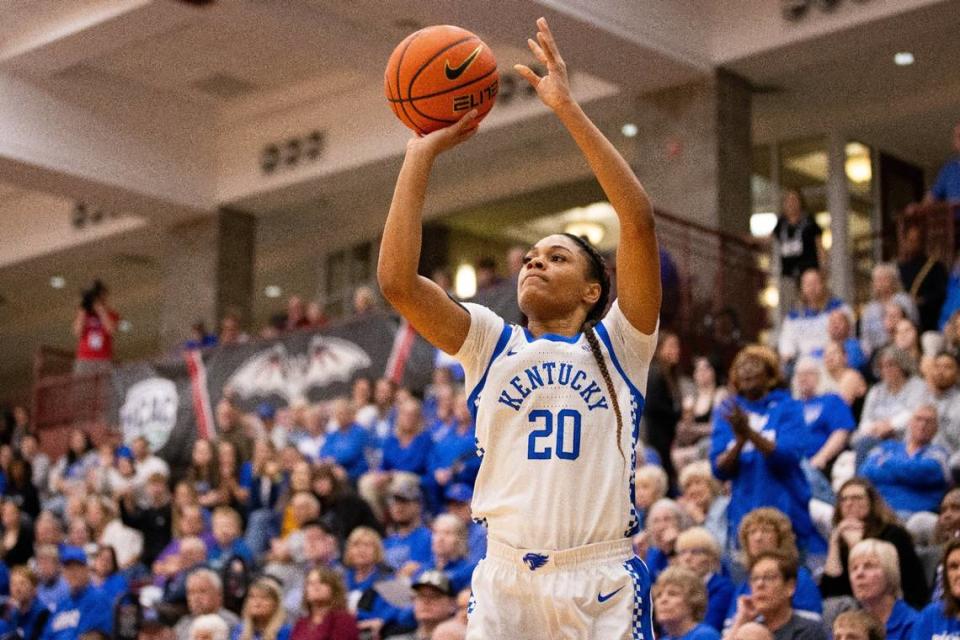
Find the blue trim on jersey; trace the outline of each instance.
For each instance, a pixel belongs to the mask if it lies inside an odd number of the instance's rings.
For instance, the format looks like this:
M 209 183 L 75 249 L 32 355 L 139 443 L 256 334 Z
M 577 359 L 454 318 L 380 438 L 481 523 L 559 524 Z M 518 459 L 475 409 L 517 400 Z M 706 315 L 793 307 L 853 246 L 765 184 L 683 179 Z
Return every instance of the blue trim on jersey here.
M 573 336 L 564 336 L 550 333 L 544 334 L 538 337 L 534 337 L 526 327 L 523 328 L 525 339 L 530 343 L 541 339 L 556 342 L 561 342 L 571 344 L 573 344 L 579 341 L 583 333 L 578 333 Z
M 633 585 L 634 604 L 632 616 L 632 633 L 631 637 L 635 640 L 654 640 L 652 617 L 651 582 L 649 571 L 643 561 L 635 556 L 623 564 L 625 569 L 632 579 Z
M 475 422 L 477 415 L 477 404 L 479 395 L 483 388 L 486 382 L 488 374 L 493 362 L 504 350 L 512 334 L 512 326 L 508 323 L 504 322 L 504 326 L 483 375 L 475 387 L 471 392 L 467 399 L 468 408 Z
M 631 537 L 640 532 L 640 520 L 639 515 L 636 511 L 636 487 L 635 483 L 636 451 L 640 436 L 640 424 L 645 400 L 643 395 L 632 381 L 626 374 L 622 367 L 612 346 L 612 342 L 606 328 L 601 322 L 594 327 L 598 336 L 605 346 L 615 367 L 630 389 L 631 395 L 631 420 L 632 426 L 631 441 L 632 445 L 631 454 L 631 467 L 634 471 L 630 473 L 629 489 L 630 499 L 630 521 L 624 537 Z

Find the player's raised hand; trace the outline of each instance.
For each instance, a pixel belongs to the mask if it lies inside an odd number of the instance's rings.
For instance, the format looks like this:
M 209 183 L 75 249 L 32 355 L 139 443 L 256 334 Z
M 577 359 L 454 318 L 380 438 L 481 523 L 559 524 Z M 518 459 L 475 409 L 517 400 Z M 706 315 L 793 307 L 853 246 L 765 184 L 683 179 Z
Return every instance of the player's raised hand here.
M 539 97 L 544 104 L 554 110 L 572 101 L 566 65 L 559 52 L 553 35 L 545 19 L 540 17 L 537 21 L 538 31 L 535 39 L 528 39 L 527 43 L 532 52 L 537 59 L 546 69 L 547 73 L 541 77 L 526 65 L 518 64 L 513 68 L 534 87 Z
M 477 117 L 478 111 L 474 109 L 467 113 L 455 123 L 451 125 L 432 132 L 423 136 L 414 137 L 408 140 L 407 150 L 424 150 L 435 156 L 465 141 L 474 135 L 478 128 Z

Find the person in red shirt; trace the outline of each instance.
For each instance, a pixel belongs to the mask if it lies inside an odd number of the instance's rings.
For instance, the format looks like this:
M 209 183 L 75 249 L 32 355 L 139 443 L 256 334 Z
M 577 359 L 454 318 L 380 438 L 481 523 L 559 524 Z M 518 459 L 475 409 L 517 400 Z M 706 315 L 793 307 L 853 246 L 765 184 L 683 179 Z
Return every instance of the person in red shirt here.
M 107 302 L 108 290 L 102 281 L 96 280 L 91 288 L 83 292 L 81 303 L 73 323 L 73 332 L 78 341 L 74 371 L 80 374 L 108 372 L 112 369 L 113 351 L 112 337 L 117 327 L 120 317 L 118 313 L 109 307 Z
M 305 581 L 303 608 L 305 614 L 296 621 L 291 634 L 291 640 L 358 640 L 359 633 L 355 617 L 347 610 L 346 591 L 342 578 L 332 569 L 325 567 L 317 567 L 310 570 Z

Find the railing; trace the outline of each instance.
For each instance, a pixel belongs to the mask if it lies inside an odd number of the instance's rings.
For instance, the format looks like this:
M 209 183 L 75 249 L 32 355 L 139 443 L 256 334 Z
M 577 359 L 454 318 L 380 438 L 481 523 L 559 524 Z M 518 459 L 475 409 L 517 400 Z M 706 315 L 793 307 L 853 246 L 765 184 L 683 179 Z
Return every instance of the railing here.
M 32 417 L 34 428 L 40 431 L 56 427 L 81 425 L 88 429 L 94 426 L 105 426 L 111 393 L 111 376 L 107 373 L 73 374 L 74 352 L 41 345 L 35 354 L 32 399 Z

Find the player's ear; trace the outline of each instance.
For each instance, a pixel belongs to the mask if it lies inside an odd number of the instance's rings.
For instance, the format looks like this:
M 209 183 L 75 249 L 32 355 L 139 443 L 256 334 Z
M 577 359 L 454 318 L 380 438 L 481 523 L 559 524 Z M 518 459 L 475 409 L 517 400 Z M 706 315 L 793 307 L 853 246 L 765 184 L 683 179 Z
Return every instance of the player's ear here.
M 598 282 L 586 282 L 583 288 L 582 297 L 582 301 L 591 307 L 599 301 L 602 293 L 602 285 Z

